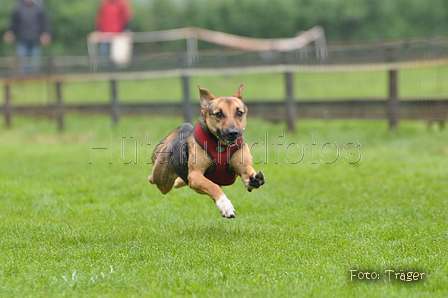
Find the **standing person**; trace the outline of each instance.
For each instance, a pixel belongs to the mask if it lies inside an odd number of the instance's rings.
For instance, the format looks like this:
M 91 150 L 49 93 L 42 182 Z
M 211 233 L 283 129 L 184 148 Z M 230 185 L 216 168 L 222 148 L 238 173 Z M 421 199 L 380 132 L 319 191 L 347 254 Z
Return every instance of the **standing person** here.
M 132 12 L 130 4 L 127 0 L 102 0 L 98 12 L 96 16 L 96 27 L 99 32 L 104 33 L 120 33 L 125 31 L 129 31 L 129 24 L 131 20 L 132 16 Z M 110 38 L 105 38 L 106 41 L 99 44 L 100 50 L 100 54 L 103 56 L 110 56 L 110 44 L 111 46 Z
M 51 41 L 51 37 L 46 9 L 43 4 L 34 0 L 20 0 L 17 4 L 11 16 L 10 24 L 3 37 L 6 43 L 11 43 L 17 40 L 17 54 L 19 58 L 19 70 L 21 75 L 35 74 L 39 72 L 40 62 L 42 51 L 41 45 L 48 45 Z

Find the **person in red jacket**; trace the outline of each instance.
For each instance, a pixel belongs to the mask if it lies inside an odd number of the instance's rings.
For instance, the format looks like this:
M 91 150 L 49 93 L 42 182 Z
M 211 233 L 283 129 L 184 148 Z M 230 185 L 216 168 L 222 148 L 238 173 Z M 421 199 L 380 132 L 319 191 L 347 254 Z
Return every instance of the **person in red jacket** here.
M 118 33 L 126 31 L 130 31 L 129 29 L 129 25 L 132 18 L 132 12 L 130 4 L 127 0 L 103 0 L 100 5 L 96 17 L 96 27 L 99 32 L 104 33 Z M 100 50 L 100 54 L 104 56 L 109 56 L 110 52 L 110 41 L 108 42 L 104 42 L 99 44 Z
M 127 0 L 103 0 L 100 5 L 97 15 L 96 20 L 96 24 L 97 30 L 101 32 L 116 33 L 122 32 L 128 29 L 129 23 L 132 17 L 132 13 L 130 5 Z

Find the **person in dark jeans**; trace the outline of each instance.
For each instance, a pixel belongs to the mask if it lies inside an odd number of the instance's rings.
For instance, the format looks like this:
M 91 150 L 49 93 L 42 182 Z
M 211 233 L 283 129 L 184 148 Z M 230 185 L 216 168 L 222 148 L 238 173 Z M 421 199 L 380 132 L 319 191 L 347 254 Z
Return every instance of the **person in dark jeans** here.
M 48 45 L 51 41 L 51 37 L 47 13 L 45 7 L 37 0 L 20 0 L 17 4 L 11 16 L 10 24 L 3 37 L 4 41 L 7 43 L 11 43 L 15 40 L 17 40 L 17 54 L 19 58 L 19 71 L 21 75 L 33 75 L 39 72 L 42 50 L 41 45 Z

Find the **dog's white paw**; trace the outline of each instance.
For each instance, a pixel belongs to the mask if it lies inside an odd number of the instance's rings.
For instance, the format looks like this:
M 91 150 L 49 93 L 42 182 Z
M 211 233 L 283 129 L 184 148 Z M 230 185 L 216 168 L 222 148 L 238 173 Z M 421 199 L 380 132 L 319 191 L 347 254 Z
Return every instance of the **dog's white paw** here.
M 224 195 L 223 194 L 216 202 L 216 204 L 223 217 L 230 218 L 235 218 L 236 214 L 236 212 L 230 200 Z

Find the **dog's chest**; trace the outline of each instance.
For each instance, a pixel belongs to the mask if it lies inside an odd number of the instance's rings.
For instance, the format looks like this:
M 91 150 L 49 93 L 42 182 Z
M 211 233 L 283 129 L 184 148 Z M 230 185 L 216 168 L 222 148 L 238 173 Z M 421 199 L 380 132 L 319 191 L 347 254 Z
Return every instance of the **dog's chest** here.
M 234 183 L 237 176 L 230 167 L 230 161 L 233 154 L 243 146 L 243 138 L 238 138 L 236 145 L 231 147 L 223 145 L 213 136 L 204 131 L 198 123 L 194 129 L 194 138 L 201 148 L 207 153 L 211 160 L 210 165 L 204 175 L 206 178 L 219 185 L 230 185 Z

